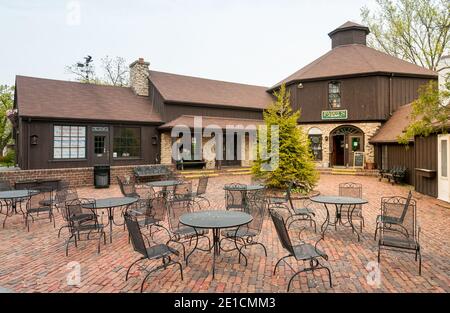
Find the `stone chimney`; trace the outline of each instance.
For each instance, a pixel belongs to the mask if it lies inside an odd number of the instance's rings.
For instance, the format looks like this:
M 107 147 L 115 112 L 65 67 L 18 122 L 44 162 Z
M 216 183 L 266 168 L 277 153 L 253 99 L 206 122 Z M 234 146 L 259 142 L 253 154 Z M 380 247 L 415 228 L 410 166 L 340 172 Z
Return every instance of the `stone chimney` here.
M 338 47 L 343 45 L 356 44 L 366 45 L 366 38 L 370 31 L 368 27 L 349 21 L 339 27 L 328 34 L 332 41 L 332 48 Z
M 135 94 L 141 96 L 149 96 L 149 80 L 148 82 L 149 74 L 149 68 L 150 62 L 145 62 L 143 58 L 139 58 L 138 60 L 130 64 L 130 85 Z

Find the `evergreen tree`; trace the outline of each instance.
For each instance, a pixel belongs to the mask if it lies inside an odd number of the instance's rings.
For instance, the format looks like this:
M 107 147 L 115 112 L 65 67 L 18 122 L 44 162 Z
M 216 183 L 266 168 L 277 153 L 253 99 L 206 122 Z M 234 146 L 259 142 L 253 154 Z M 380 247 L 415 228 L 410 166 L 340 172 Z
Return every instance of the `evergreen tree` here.
M 267 133 L 268 142 L 267 146 L 270 147 L 271 137 L 270 131 L 273 124 L 279 126 L 279 146 L 278 151 L 269 151 L 269 153 L 278 153 L 279 158 L 277 167 L 271 171 L 263 171 L 263 165 L 271 161 L 260 158 L 262 157 L 261 151 L 257 151 L 257 158 L 254 163 L 252 169 L 253 174 L 258 178 L 263 179 L 268 187 L 273 188 L 284 188 L 290 182 L 296 182 L 299 187 L 301 192 L 307 193 L 313 189 L 317 182 L 318 176 L 310 149 L 310 142 L 307 136 L 302 129 L 297 126 L 297 122 L 300 117 L 300 111 L 293 112 L 290 103 L 290 93 L 286 91 L 284 83 L 279 90 L 273 93 L 276 99 L 264 112 L 264 120 L 267 127 L 268 135 Z M 262 134 L 260 129 L 258 135 L 258 140 L 260 140 Z

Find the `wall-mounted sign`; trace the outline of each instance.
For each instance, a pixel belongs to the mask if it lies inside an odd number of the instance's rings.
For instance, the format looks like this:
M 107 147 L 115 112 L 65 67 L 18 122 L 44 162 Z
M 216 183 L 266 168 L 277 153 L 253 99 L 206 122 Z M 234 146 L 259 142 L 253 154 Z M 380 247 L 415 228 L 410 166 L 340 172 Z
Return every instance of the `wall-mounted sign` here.
M 322 120 L 344 120 L 348 118 L 348 111 L 346 110 L 325 110 L 327 111 L 322 111 L 322 112 L 321 116 Z
M 92 131 L 95 132 L 108 132 L 109 130 L 109 128 L 107 127 L 92 127 Z
M 364 166 L 364 152 L 354 152 L 354 153 L 353 167 L 358 167 L 363 168 Z

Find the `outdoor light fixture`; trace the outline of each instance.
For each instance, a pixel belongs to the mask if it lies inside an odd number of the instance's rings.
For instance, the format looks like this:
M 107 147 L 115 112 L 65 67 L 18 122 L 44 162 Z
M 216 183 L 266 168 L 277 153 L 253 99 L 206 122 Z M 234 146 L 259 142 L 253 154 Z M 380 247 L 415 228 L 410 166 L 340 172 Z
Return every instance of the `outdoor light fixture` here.
M 37 135 L 34 135 L 30 136 L 30 144 L 33 145 L 37 145 L 38 143 L 38 137 Z
M 327 140 L 329 139 L 328 136 L 326 136 L 324 137 L 325 141 L 329 141 Z
M 152 145 L 157 145 L 158 143 L 158 137 L 159 136 L 155 135 L 153 136 L 152 137 Z
M 299 89 L 302 89 L 303 88 L 303 84 L 301 83 L 299 83 L 298 86 Z

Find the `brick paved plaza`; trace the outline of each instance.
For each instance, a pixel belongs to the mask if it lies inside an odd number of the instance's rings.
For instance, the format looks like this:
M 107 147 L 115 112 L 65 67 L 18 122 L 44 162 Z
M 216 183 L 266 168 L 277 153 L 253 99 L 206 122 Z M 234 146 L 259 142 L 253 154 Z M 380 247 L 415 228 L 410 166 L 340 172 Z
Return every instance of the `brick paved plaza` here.
M 450 210 L 438 205 L 437 200 L 414 192 L 413 197 L 418 201 L 418 218 L 422 229 L 421 240 L 423 261 L 422 276 L 418 276 L 418 265 L 414 260 L 414 255 L 394 252 L 382 252 L 381 271 L 381 284 L 378 288 L 367 283 L 369 271 L 366 267 L 369 262 L 376 261 L 377 244 L 373 239 L 375 217 L 379 212 L 380 196 L 400 195 L 406 196 L 409 187 L 391 185 L 385 182 L 379 182 L 375 177 L 322 175 L 318 189 L 322 194 L 337 195 L 339 183 L 349 181 L 363 183 L 363 197 L 370 202 L 362 208 L 366 223 L 360 243 L 348 228 L 338 227 L 337 231 L 330 227 L 321 246 L 328 255 L 334 286 L 329 288 L 326 272 L 318 272 L 300 275 L 293 283 L 292 292 L 450 292 Z M 21 215 L 16 215 L 7 221 L 5 229 L 0 229 L 0 291 L 5 289 L 15 292 L 138 292 L 144 274 L 135 268 L 128 282 L 124 281 L 128 265 L 139 257 L 128 243 L 126 231 L 120 226 L 114 227 L 112 244 L 102 245 L 101 255 L 96 252 L 96 242 L 81 242 L 77 249 L 71 243 L 69 257 L 65 256 L 65 232 L 59 240 L 56 233 L 63 222 L 60 212 L 56 213 L 56 229 L 46 220 L 36 221 L 27 233 Z M 223 253 L 218 257 L 216 268 L 216 279 L 212 280 L 210 273 L 212 258 L 210 253 L 196 251 L 184 271 L 184 281 L 180 279 L 179 273 L 174 267 L 158 272 L 149 279 L 144 292 L 285 292 L 292 272 L 286 265 L 282 264 L 276 274 L 272 275 L 273 267 L 278 259 L 287 254 L 282 248 L 277 237 L 271 220 L 266 218 L 260 240 L 267 246 L 268 256 L 264 256 L 263 250 L 256 246 L 245 251 L 249 261 L 248 266 L 238 263 L 237 252 Z M 250 183 L 250 176 L 223 176 L 211 179 L 207 194 L 213 209 L 224 209 L 223 185 L 230 182 Z M 108 189 L 78 188 L 80 196 L 99 198 L 120 195 L 119 187 L 113 186 Z M 74 261 L 80 263 L 81 281 L 80 286 L 69 286 L 66 281 L 70 270 L 69 263 Z M 323 208 L 317 206 L 319 225 L 323 220 Z M 301 263 L 291 262 L 294 267 L 300 268 Z M 117 220 L 122 219 L 116 211 Z M 297 238 L 293 229 L 292 238 Z

